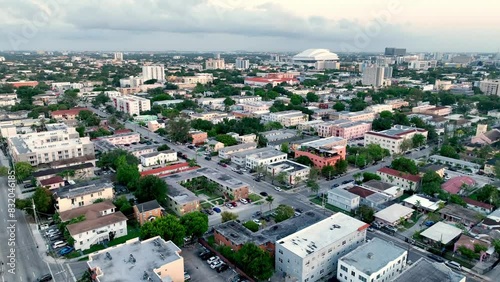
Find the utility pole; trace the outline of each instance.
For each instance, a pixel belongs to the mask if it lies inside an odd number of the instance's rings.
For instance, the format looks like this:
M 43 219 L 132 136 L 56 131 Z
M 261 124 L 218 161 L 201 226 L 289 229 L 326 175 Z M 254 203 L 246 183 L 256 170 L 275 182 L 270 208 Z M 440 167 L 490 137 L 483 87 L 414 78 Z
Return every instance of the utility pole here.
M 36 222 L 37 230 L 39 227 L 39 223 L 37 218 L 36 207 L 34 201 L 34 199 L 32 199 L 32 206 L 34 214 L 35 224 Z

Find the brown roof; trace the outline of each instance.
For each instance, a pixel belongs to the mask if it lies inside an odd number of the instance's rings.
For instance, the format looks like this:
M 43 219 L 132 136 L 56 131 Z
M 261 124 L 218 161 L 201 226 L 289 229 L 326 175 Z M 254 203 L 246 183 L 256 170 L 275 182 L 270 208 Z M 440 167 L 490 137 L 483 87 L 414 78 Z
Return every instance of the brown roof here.
M 470 198 L 464 197 L 463 200 L 468 204 L 474 206 L 479 207 L 492 211 L 494 208 L 495 207 L 489 204 L 477 201 Z
M 52 118 L 53 117 L 57 115 L 75 115 L 79 114 L 79 112 L 84 110 L 91 111 L 87 108 L 83 107 L 77 107 L 79 108 L 75 108 L 66 110 L 61 110 L 53 111 L 51 114 Z
M 385 167 L 383 167 L 378 170 L 378 172 L 379 172 L 391 175 L 397 177 L 401 178 L 414 182 L 419 182 L 421 178 L 421 177 L 417 175 L 413 175 L 408 173 L 403 172 L 393 169 Z
M 64 182 L 64 179 L 60 176 L 55 176 L 50 178 L 42 180 L 40 182 L 42 186 L 47 186 L 58 183 Z
M 89 161 L 93 161 L 96 160 L 95 156 L 91 155 L 83 155 L 83 156 L 67 159 L 59 160 L 51 162 L 50 165 L 52 167 L 58 167 L 58 166 L 70 164 L 75 163 L 85 163 Z
M 60 217 L 63 222 L 68 221 L 74 218 L 81 216 L 85 216 L 86 220 L 94 219 L 100 216 L 100 212 L 114 208 L 116 208 L 114 204 L 110 201 L 106 201 L 97 203 L 90 205 L 81 207 L 66 211 L 60 213 Z
M 348 191 L 359 196 L 363 198 L 365 198 L 375 193 L 375 192 L 361 187 L 359 186 L 353 186 L 352 188 L 348 189 Z
M 120 211 L 100 217 L 92 219 L 87 219 L 81 222 L 76 223 L 67 225 L 67 229 L 72 236 L 88 231 L 111 225 L 117 223 L 122 222 L 127 220 L 127 217 L 121 212 Z M 123 227 L 126 228 L 126 226 Z

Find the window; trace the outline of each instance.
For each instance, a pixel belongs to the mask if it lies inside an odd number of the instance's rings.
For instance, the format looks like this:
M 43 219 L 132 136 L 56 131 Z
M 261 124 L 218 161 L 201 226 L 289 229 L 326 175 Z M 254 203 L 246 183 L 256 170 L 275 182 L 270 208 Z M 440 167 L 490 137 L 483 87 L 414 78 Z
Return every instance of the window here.
M 368 280 L 364 277 L 360 275 L 358 277 L 360 281 L 365 282 Z
M 354 276 L 355 276 L 355 271 L 351 271 L 351 275 Z
M 340 267 L 342 271 L 343 271 L 347 272 L 348 270 L 345 266 L 341 265 Z

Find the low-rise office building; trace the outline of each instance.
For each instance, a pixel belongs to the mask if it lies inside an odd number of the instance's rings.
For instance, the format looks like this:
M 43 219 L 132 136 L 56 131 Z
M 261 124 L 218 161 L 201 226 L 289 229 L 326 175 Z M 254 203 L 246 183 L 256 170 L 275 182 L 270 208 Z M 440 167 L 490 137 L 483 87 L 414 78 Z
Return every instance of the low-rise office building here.
M 383 167 L 377 170 L 376 174 L 380 176 L 382 181 L 395 185 L 407 191 L 416 191 L 420 188 L 421 178 L 419 175 L 414 175 L 398 171 L 397 170 L 385 167 Z
M 333 276 L 337 269 L 337 265 L 338 259 L 364 243 L 366 236 L 366 230 L 369 225 L 363 222 L 342 213 L 336 213 L 330 217 L 279 240 L 276 245 L 275 259 L 276 270 L 279 274 L 294 280 L 302 282 L 313 282 L 325 278 Z
M 248 142 L 250 143 L 245 143 L 237 145 L 226 147 L 220 150 L 219 151 L 219 157 L 222 159 L 226 159 L 231 158 L 232 155 L 236 153 L 252 150 L 257 148 L 257 143 L 253 142 Z
M 93 181 L 89 182 L 85 182 L 66 186 L 54 191 L 53 194 L 56 204 L 55 203 L 56 209 L 60 212 L 65 212 L 80 207 L 92 205 L 97 199 L 109 200 L 113 200 L 114 196 L 114 188 L 112 182 Z
M 340 160 L 344 160 L 346 156 L 346 150 L 347 140 L 339 137 L 329 137 L 310 142 L 302 143 L 300 147 L 295 150 L 295 158 L 302 156 L 306 156 L 313 162 L 314 166 L 318 168 L 322 168 L 329 165 L 333 166 Z
M 401 125 L 395 125 L 390 129 L 386 130 L 377 132 L 373 131 L 369 131 L 364 134 L 365 140 L 364 138 L 365 146 L 372 144 L 378 144 L 383 148 L 389 150 L 391 154 L 399 154 L 404 152 L 402 146 L 403 142 L 407 140 L 411 141 L 413 136 L 418 134 L 423 135 L 427 140 L 427 130 L 422 129 L 418 128 L 405 126 Z
M 302 123 L 306 122 L 309 120 L 308 115 L 301 112 L 301 111 L 292 110 L 290 111 L 285 111 L 281 112 L 269 113 L 268 115 L 264 115 L 261 117 L 264 122 L 279 122 L 282 126 L 287 127 L 295 126 Z
M 145 240 L 141 241 L 137 238 L 131 239 L 122 244 L 115 246 L 90 254 L 87 262 L 93 281 L 99 282 L 118 281 L 153 281 L 158 282 L 162 281 L 179 282 L 184 282 L 184 259 L 180 254 L 182 250 L 171 241 L 166 241 L 159 236 Z
M 152 152 L 154 153 L 145 154 L 140 156 L 141 165 L 144 167 L 147 167 L 160 165 L 164 165 L 178 160 L 176 151 L 170 150 L 166 150 L 168 151 Z
M 402 272 L 406 266 L 408 254 L 407 250 L 401 248 L 390 242 L 377 238 L 373 238 L 372 240 L 357 248 L 353 251 L 339 259 L 337 271 L 337 280 L 344 282 L 390 281 Z
M 245 158 L 245 167 L 250 170 L 254 169 L 258 167 L 266 167 L 267 165 L 282 161 L 287 159 L 287 154 L 280 151 L 272 148 L 266 147 L 267 148 L 257 149 L 259 151 L 253 151 L 246 152 L 247 154 Z
M 360 204 L 360 196 L 352 193 L 342 188 L 332 189 L 332 190 L 328 191 L 328 204 L 332 205 L 346 211 L 350 212 L 357 209 Z
M 281 174 L 285 174 L 285 183 L 289 185 L 296 185 L 301 182 L 306 180 L 308 178 L 310 171 L 310 167 L 288 160 L 284 160 L 273 163 L 267 165 L 267 170 L 268 174 L 275 176 Z

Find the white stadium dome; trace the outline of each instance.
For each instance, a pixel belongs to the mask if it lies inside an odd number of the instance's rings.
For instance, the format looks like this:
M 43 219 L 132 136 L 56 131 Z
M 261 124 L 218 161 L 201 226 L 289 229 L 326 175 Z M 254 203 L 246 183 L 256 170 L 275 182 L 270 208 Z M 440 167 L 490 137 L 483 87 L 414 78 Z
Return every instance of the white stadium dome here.
M 295 61 L 338 61 L 339 59 L 338 55 L 329 51 L 328 49 L 308 49 L 294 56 L 293 59 Z

